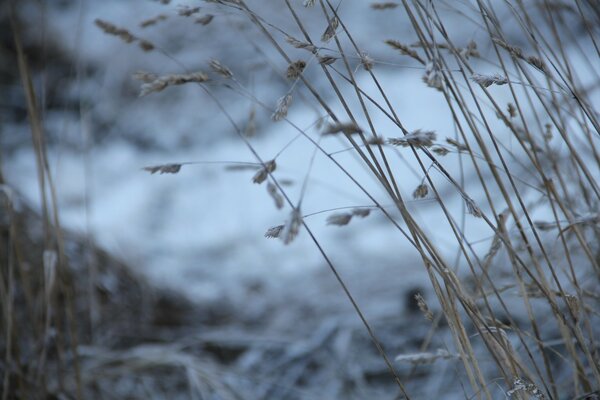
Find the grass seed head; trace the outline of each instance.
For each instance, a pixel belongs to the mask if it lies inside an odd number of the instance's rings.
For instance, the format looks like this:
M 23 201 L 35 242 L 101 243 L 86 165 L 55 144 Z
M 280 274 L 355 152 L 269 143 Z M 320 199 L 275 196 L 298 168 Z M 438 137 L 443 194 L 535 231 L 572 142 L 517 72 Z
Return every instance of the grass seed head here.
M 279 99 L 275 110 L 271 117 L 273 121 L 280 121 L 286 118 L 290 104 L 291 104 L 292 97 L 289 93 Z
M 331 214 L 327 219 L 327 225 L 344 226 L 348 224 L 351 220 L 353 216 L 352 214 L 348 213 L 334 213 L 336 214 Z

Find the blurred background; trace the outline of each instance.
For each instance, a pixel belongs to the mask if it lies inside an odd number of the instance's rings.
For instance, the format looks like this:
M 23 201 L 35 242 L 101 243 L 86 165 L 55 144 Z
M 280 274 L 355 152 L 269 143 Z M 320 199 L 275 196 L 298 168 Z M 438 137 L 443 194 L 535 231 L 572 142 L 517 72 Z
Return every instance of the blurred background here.
M 304 38 L 284 2 L 254 0 L 246 2 L 273 35 L 267 37 L 247 15 L 229 2 L 118 0 L 43 1 L 23 0 L 0 6 L 0 165 L 4 190 L 13 210 L 7 220 L 18 221 L 24 257 L 34 271 L 43 259 L 44 287 L 48 287 L 55 239 L 48 239 L 43 213 L 64 230 L 64 251 L 76 285 L 71 298 L 46 301 L 75 301 L 72 312 L 56 325 L 81 318 L 79 343 L 73 345 L 74 331 L 62 338 L 49 328 L 54 322 L 42 323 L 31 342 L 23 342 L 23 353 L 35 359 L 41 346 L 47 355 L 33 364 L 40 370 L 63 365 L 66 372 L 30 382 L 35 397 L 50 398 L 397 398 L 395 385 L 362 324 L 311 237 L 303 228 L 291 244 L 265 237 L 266 230 L 290 220 L 290 205 L 278 209 L 265 183 L 252 182 L 261 165 L 237 133 L 238 129 L 263 160 L 277 159 L 275 174 L 292 203 L 298 204 L 319 245 L 333 263 L 391 356 L 431 350 L 439 360 L 426 368 L 409 363 L 396 365 L 419 398 L 466 398 L 459 386 L 447 391 L 459 366 L 443 321 L 432 323 L 423 317 L 414 295 L 421 294 L 434 314 L 438 308 L 418 252 L 381 212 L 372 209 L 373 201 L 299 132 L 307 133 L 400 222 L 401 218 L 387 195 L 343 137 L 320 135 L 329 118 L 303 83 L 286 77 L 288 64 L 270 42 L 273 37 L 292 57 L 306 61 L 304 75 L 336 114 L 344 110 L 313 55 L 286 42 L 286 37 Z M 400 4 L 340 1 L 337 11 L 363 53 L 347 50 L 358 85 L 379 104 L 385 104 L 363 63 L 367 56 L 399 119 L 410 130 L 436 130 L 439 143 L 458 136 L 452 114 L 440 92 L 422 82 L 426 67 L 391 50 L 385 41 L 391 39 L 411 44 L 419 40 Z M 460 250 L 433 194 L 414 199 L 413 191 L 425 178 L 408 149 L 396 149 L 391 165 L 412 214 L 449 263 L 461 271 Z M 472 50 L 473 63 L 481 74 L 496 72 L 495 66 L 485 60 L 496 55 L 489 43 L 478 41 L 484 31 L 471 2 L 434 2 L 454 45 Z M 476 254 L 486 255 L 495 234 L 481 221 L 468 214 L 463 197 L 431 165 L 431 178 Z M 139 71 L 163 76 L 204 70 L 211 77 L 204 90 L 195 84 L 181 85 L 140 97 Z M 537 178 L 518 165 L 524 154 L 499 119 L 492 128 L 509 154 L 522 187 L 539 185 Z M 466 169 L 456 151 L 444 157 L 444 166 L 479 205 L 485 194 L 471 191 L 476 172 Z M 320 37 L 328 23 L 318 5 L 309 9 L 296 0 L 292 4 L 311 36 Z M 44 143 L 35 143 L 23 80 L 29 79 L 36 98 Z M 382 137 L 401 137 L 401 132 L 373 103 L 366 104 Z M 506 18 L 503 28 L 515 46 L 527 46 L 508 7 L 492 2 Z M 328 225 L 330 215 L 359 208 L 371 211 L 366 218 L 353 217 L 347 226 Z M 4 387 L 23 385 L 23 367 L 6 360 Z M 285 122 L 271 119 L 278 100 L 289 92 L 293 99 Z M 332 72 L 352 110 L 361 109 L 352 86 Z M 25 306 L 25 300 L 13 304 L 49 316 L 61 314 L 42 301 Z M 581 58 L 581 47 L 564 46 L 584 72 L 599 65 Z M 177 173 L 151 173 L 143 168 L 174 163 L 183 165 Z M 550 211 L 537 209 L 538 195 L 526 196 L 533 215 L 543 219 Z M 40 147 L 46 154 L 45 188 L 40 185 L 38 161 Z M 232 72 L 233 78 L 221 75 L 209 66 L 216 59 Z M 134 36 L 128 44 L 124 32 L 108 35 L 101 20 Z M 493 87 L 497 101 L 506 105 L 511 93 Z M 327 42 L 320 53 L 337 57 L 334 42 Z M 592 50 L 591 41 L 576 39 L 583 26 L 569 40 Z M 574 11 L 564 8 L 559 16 L 578 20 Z M 21 44 L 28 74 L 24 72 L 17 43 Z M 69 343 L 79 349 L 79 361 L 69 350 Z M 26 290 L 17 290 L 14 299 L 26 299 Z M 531 1 L 532 13 L 545 2 Z

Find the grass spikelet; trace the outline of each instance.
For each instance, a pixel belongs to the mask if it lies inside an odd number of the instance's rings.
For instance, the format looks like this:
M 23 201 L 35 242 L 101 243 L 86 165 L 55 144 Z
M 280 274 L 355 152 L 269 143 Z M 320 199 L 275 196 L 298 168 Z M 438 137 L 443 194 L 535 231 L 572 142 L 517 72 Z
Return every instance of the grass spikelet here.
M 372 70 L 375 64 L 375 61 L 366 53 L 364 52 L 359 54 L 363 68 L 368 71 Z
M 334 37 L 336 33 L 336 31 L 339 25 L 339 20 L 335 17 L 333 17 L 329 22 L 328 26 L 324 32 L 321 37 L 321 41 L 326 43 Z
M 295 48 L 302 49 L 304 49 L 311 52 L 311 53 L 315 53 L 317 50 L 316 46 L 313 45 L 307 42 L 304 42 L 294 38 L 295 37 L 287 36 L 286 41 Z
M 107 34 L 115 36 L 127 43 L 131 43 L 137 40 L 137 38 L 127 30 L 116 26 L 106 21 L 99 19 L 95 19 L 94 23 L 103 31 Z
M 305 0 L 303 4 L 304 7 L 309 8 L 314 6 L 316 0 Z
M 508 83 L 508 79 L 498 74 L 492 75 L 473 74 L 471 77 L 471 80 L 486 88 L 494 84 L 497 85 L 503 85 Z
M 219 60 L 213 59 L 212 59 L 209 64 L 211 68 L 213 71 L 227 79 L 233 77 L 233 74 L 229 68 L 222 64 Z
M 508 103 L 507 110 L 508 113 L 511 118 L 515 118 L 517 115 L 517 111 L 516 107 L 511 103 Z
M 283 120 L 287 116 L 288 110 L 292 100 L 292 95 L 289 93 L 279 99 L 275 110 L 271 117 L 272 120 L 277 122 Z
M 414 199 L 420 199 L 424 198 L 428 195 L 429 191 L 429 189 L 428 185 L 423 183 L 424 184 L 421 184 L 414 190 L 412 195 Z
M 214 18 L 214 15 L 211 14 L 207 14 L 203 16 L 196 19 L 195 22 L 196 24 L 200 24 L 204 26 L 209 25 L 207 24 L 211 23 Z
M 203 72 L 199 71 L 194 73 L 184 74 L 172 74 L 158 77 L 152 81 L 145 82 L 141 85 L 139 97 L 142 97 L 155 92 L 159 92 L 170 86 L 176 85 L 180 85 L 193 82 L 198 83 L 206 82 L 210 78 Z
M 148 52 L 154 50 L 155 47 L 154 44 L 144 39 L 139 39 L 138 44 L 141 49 L 146 52 Z
M 397 3 L 391 2 L 383 2 L 379 3 L 371 3 L 371 8 L 375 10 L 382 10 L 393 9 L 397 7 L 398 5 Z
M 302 215 L 299 207 L 292 209 L 289 221 L 287 221 L 283 229 L 282 235 L 281 237 L 283 241 L 286 245 L 292 242 L 297 236 L 299 232 L 300 227 L 302 223 Z
M 330 65 L 334 63 L 337 59 L 336 57 L 330 56 L 319 56 L 318 59 L 320 64 L 326 65 Z
M 186 5 L 179 5 L 177 8 L 177 12 L 179 16 L 188 17 L 192 16 L 200 11 L 200 7 L 194 7 Z
M 279 192 L 275 184 L 268 182 L 267 185 L 267 191 L 273 200 L 274 200 L 276 208 L 279 209 L 283 208 L 284 204 L 284 200 L 280 193 Z
M 332 135 L 340 133 L 347 135 L 359 133 L 363 132 L 361 128 L 357 124 L 353 122 L 344 122 L 346 123 L 338 122 L 334 122 L 336 123 L 329 124 L 326 128 L 322 133 L 324 135 Z
M 389 138 L 387 141 L 390 145 L 406 147 L 412 146 L 419 147 L 430 147 L 433 145 L 433 141 L 436 140 L 436 133 L 433 131 L 428 131 L 417 129 L 411 133 L 404 136 L 400 138 Z
M 370 215 L 371 210 L 368 208 L 355 208 L 351 211 L 353 216 L 364 218 Z
M 446 142 L 454 147 L 459 151 L 464 151 L 468 152 L 469 150 L 468 146 L 465 145 L 454 139 L 450 138 L 446 138 Z
M 475 216 L 473 217 L 481 218 L 483 214 L 479 208 L 472 199 L 465 194 L 463 196 L 467 209 L 467 212 L 471 215 Z
M 498 38 L 493 38 L 494 43 L 495 43 L 506 50 L 513 56 L 517 58 L 523 58 L 523 51 L 521 48 L 514 46 L 511 45 Z
M 268 229 L 264 235 L 264 237 L 269 238 L 279 238 L 284 228 L 284 225 L 277 225 L 279 226 L 275 226 Z
M 443 75 L 439 67 L 437 62 L 429 61 L 426 65 L 424 74 L 422 78 L 423 81 L 427 86 L 435 89 L 441 91 L 443 90 Z
M 446 148 L 441 146 L 436 146 L 432 148 L 432 151 L 436 154 L 440 156 L 444 156 L 448 154 L 449 152 L 450 151 Z
M 286 77 L 289 79 L 296 79 L 301 75 L 303 71 L 306 66 L 306 62 L 302 60 L 298 60 L 290 64 L 287 69 L 286 73 Z
M 334 213 L 336 214 L 331 214 L 327 219 L 326 223 L 328 224 L 326 225 L 344 226 L 348 224 L 351 220 L 353 216 L 352 214 L 348 213 Z
M 166 164 L 154 166 L 144 167 L 143 169 L 151 173 L 152 174 L 158 173 L 163 174 L 177 174 L 180 170 L 182 166 L 182 164 L 172 163 L 170 164 Z
M 276 164 L 275 160 L 272 160 L 265 162 L 264 166 L 255 174 L 253 178 L 253 182 L 257 184 L 260 184 L 266 180 L 269 174 L 273 172 L 276 168 Z
M 256 133 L 257 128 L 256 123 L 256 109 L 253 105 L 249 113 L 248 120 L 246 126 L 244 130 L 244 135 L 247 137 L 254 137 Z
M 433 321 L 433 314 L 429 308 L 424 298 L 421 294 L 422 293 L 417 293 L 414 297 L 417 302 L 418 307 L 423 314 L 426 319 L 430 321 Z
M 140 22 L 139 26 L 142 28 L 146 28 L 157 24 L 158 22 L 166 20 L 168 18 L 166 14 L 160 14 L 155 17 L 149 19 L 143 20 L 145 21 Z
M 408 46 L 396 40 L 389 39 L 384 42 L 387 44 L 391 47 L 399 51 L 401 55 L 406 55 L 416 60 L 421 64 L 425 64 L 425 61 L 419 56 L 417 52 Z
M 537 69 L 542 72 L 546 72 L 546 68 L 545 64 L 541 58 L 534 56 L 530 56 L 526 58 L 526 61 L 531 65 Z

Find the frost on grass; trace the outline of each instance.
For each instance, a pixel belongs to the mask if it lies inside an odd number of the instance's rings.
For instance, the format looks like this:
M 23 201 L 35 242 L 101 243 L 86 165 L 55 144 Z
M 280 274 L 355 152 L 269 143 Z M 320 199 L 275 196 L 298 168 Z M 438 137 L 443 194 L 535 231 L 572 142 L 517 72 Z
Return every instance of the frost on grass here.
M 427 131 L 418 129 L 402 137 L 398 138 L 389 138 L 388 143 L 395 146 L 410 147 L 408 146 L 423 147 L 430 147 L 436 139 L 436 133 L 433 131 Z

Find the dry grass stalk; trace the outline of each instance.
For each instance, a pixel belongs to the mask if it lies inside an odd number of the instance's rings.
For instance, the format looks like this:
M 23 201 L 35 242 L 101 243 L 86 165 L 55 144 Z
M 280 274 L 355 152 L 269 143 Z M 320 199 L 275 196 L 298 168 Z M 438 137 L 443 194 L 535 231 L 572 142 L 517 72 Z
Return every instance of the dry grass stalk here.
M 286 73 L 286 77 L 293 80 L 299 78 L 303 71 L 306 66 L 306 62 L 302 60 L 298 60 L 296 61 L 291 63 L 288 67 Z
M 291 106 L 292 95 L 289 93 L 279 99 L 275 110 L 271 117 L 272 121 L 280 121 L 286 118 L 290 104 Z
M 398 138 L 389 138 L 387 141 L 390 145 L 406 147 L 412 146 L 419 147 L 431 147 L 436 139 L 436 133 L 433 131 L 429 131 L 418 129 L 402 137 Z
M 149 172 L 152 174 L 158 173 L 163 174 L 177 174 L 180 170 L 182 166 L 182 164 L 172 163 L 170 164 L 166 164 L 154 166 L 145 167 L 142 169 Z
M 233 77 L 233 74 L 229 68 L 222 64 L 219 60 L 213 59 L 212 59 L 209 64 L 211 68 L 213 71 L 227 79 Z
M 397 3 L 391 2 L 383 2 L 379 3 L 373 3 L 371 4 L 371 8 L 375 10 L 383 10 L 396 8 L 398 5 Z
M 393 48 L 399 51 L 402 55 L 406 55 L 416 60 L 421 64 L 425 64 L 425 61 L 419 56 L 417 52 L 409 47 L 409 46 L 402 43 L 396 40 L 389 39 L 384 42 Z
M 276 164 L 275 160 L 272 160 L 265 162 L 263 166 L 253 177 L 253 182 L 257 184 L 261 184 L 263 182 L 268 178 L 269 174 L 273 172 L 276 168 Z
M 322 135 L 332 135 L 340 133 L 347 135 L 362 133 L 362 129 L 354 122 L 336 122 L 329 124 L 326 128 L 322 133 Z
M 494 84 L 497 85 L 503 85 L 508 83 L 508 79 L 498 74 L 492 75 L 488 75 L 474 74 L 471 76 L 471 80 L 486 88 Z
M 326 29 L 322 35 L 321 37 L 321 41 L 326 43 L 334 37 L 336 33 L 336 31 L 339 25 L 339 21 L 336 17 L 332 17 Z
M 156 77 L 154 80 L 146 82 L 146 81 L 141 85 L 139 97 L 142 97 L 155 92 L 159 92 L 170 86 L 186 84 L 187 83 L 200 83 L 208 81 L 208 75 L 203 72 L 199 71 L 194 73 L 182 74 L 174 74 Z
M 295 207 L 292 211 L 290 215 L 290 219 L 286 223 L 283 229 L 282 235 L 281 237 L 283 241 L 286 245 L 292 242 L 297 236 L 299 232 L 300 228 L 302 224 L 302 215 L 299 207 Z

